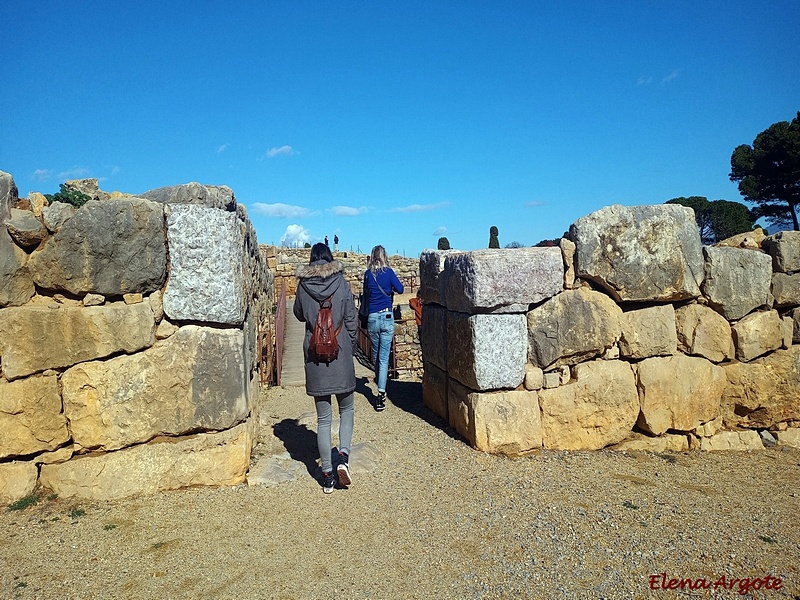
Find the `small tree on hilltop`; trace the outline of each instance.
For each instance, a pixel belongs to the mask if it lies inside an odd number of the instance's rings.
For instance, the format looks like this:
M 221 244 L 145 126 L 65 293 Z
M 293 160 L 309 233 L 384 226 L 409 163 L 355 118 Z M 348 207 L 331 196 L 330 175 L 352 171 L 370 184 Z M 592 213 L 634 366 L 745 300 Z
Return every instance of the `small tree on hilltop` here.
M 495 226 L 491 226 L 490 229 L 489 248 L 500 248 L 498 236 L 498 228 Z
M 438 239 L 437 248 L 439 250 L 449 250 L 451 249 L 449 241 L 447 237 L 441 237 Z

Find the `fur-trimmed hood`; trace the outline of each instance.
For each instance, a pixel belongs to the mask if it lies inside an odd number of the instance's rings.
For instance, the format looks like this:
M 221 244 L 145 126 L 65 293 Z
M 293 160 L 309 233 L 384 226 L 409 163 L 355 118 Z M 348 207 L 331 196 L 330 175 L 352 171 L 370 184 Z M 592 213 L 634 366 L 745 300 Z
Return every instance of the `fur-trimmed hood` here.
M 297 269 L 296 276 L 309 294 L 318 302 L 332 295 L 342 284 L 346 285 L 343 275 L 344 269 L 344 265 L 340 262 L 336 260 L 329 262 L 322 260 L 306 265 L 302 265 Z

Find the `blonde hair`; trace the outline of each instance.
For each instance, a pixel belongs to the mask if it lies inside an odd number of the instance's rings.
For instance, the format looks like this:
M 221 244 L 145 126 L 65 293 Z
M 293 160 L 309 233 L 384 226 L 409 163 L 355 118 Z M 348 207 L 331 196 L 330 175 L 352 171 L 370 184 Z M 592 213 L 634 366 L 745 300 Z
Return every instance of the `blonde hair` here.
M 384 270 L 389 267 L 388 259 L 384 247 L 380 245 L 376 245 L 372 250 L 367 265 L 370 270 L 374 273 Z

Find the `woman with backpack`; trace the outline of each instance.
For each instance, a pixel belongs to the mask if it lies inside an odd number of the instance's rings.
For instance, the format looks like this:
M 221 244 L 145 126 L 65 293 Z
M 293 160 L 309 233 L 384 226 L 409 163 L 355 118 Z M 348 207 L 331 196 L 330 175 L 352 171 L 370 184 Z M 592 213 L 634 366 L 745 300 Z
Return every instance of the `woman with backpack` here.
M 393 293 L 403 293 L 404 287 L 389 264 L 384 247 L 378 244 L 372 250 L 364 276 L 362 302 L 366 302 L 368 309 L 367 329 L 370 337 L 373 363 L 375 368 L 378 397 L 375 404 L 375 410 L 382 412 L 385 408 L 389 358 L 395 326 L 393 311 Z
M 322 465 L 324 493 L 331 493 L 336 485 L 336 477 L 332 471 L 335 466 L 340 486 L 350 485 L 349 457 L 354 423 L 354 393 L 356 382 L 353 358 L 356 342 L 357 316 L 352 292 L 343 275 L 344 266 L 333 258 L 330 250 L 323 242 L 312 246 L 309 264 L 301 266 L 296 273 L 299 281 L 293 308 L 294 315 L 306 324 L 304 340 L 304 360 L 307 394 L 314 397 L 317 415 L 317 442 Z M 337 463 L 333 466 L 331 437 L 332 395 L 336 396 L 339 409 L 339 453 Z

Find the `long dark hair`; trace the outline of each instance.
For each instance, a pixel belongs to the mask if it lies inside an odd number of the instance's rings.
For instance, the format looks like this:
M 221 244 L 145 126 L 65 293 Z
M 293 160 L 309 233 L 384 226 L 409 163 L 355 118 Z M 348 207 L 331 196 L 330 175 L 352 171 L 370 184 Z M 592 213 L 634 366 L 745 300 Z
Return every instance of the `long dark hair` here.
M 329 263 L 333 261 L 333 257 L 331 252 L 329 248 L 326 244 L 322 243 L 317 243 L 312 246 L 311 250 L 310 259 L 310 263 L 313 263 L 317 261 L 323 260 Z

